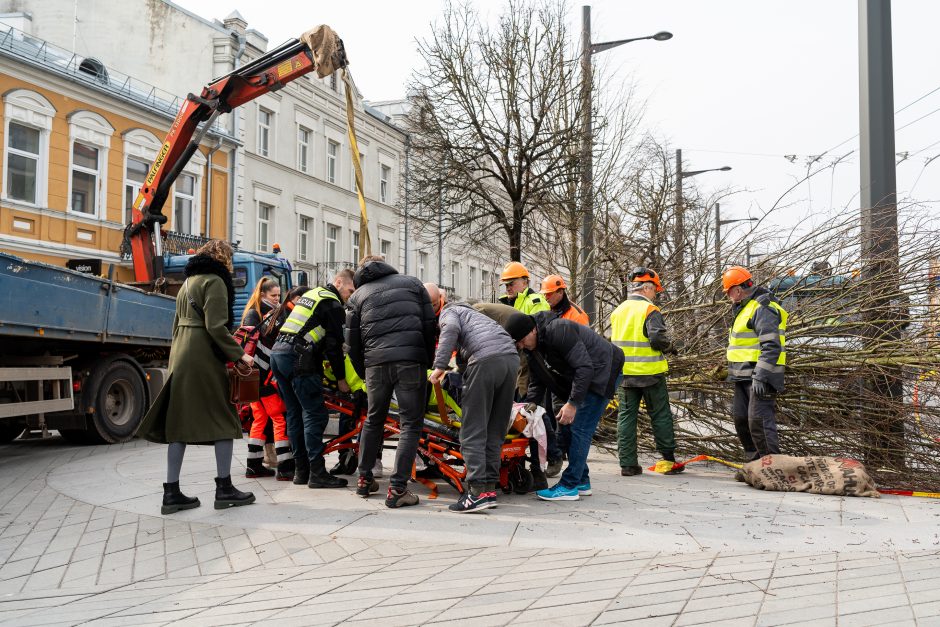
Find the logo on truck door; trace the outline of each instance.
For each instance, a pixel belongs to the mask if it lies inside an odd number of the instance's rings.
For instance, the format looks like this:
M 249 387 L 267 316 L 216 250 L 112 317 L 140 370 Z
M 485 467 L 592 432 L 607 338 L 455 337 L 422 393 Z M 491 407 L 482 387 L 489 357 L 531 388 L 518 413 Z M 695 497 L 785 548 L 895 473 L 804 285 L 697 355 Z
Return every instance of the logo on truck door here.
M 149 186 L 153 184 L 158 170 L 164 161 L 170 148 L 169 142 L 163 143 L 163 145 L 150 171 L 146 180 L 146 184 Z

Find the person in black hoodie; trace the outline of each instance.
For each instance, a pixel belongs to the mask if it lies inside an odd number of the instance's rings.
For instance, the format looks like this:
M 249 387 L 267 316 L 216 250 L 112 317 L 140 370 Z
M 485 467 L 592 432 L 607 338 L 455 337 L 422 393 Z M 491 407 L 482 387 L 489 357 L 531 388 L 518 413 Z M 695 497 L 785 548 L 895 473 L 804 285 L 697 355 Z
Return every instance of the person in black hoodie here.
M 422 427 L 426 401 L 427 371 L 433 360 L 437 331 L 437 320 L 427 290 L 417 278 L 400 274 L 379 256 L 369 256 L 364 258 L 354 278 L 355 292 L 346 305 L 346 335 L 350 359 L 356 371 L 365 381 L 368 397 L 368 414 L 360 438 L 359 474 L 357 494 L 365 498 L 379 489 L 373 475 L 373 468 L 383 436 L 385 418 L 394 392 L 398 403 L 401 431 L 385 505 L 393 508 L 418 504 L 418 497 L 407 489 Z
M 621 377 L 624 355 L 622 351 L 587 326 L 562 318 L 551 312 L 540 312 L 532 316 L 514 316 L 505 326 L 519 349 L 525 350 L 530 369 L 530 375 L 526 401 L 537 403 L 544 399 L 547 389 L 559 398 L 566 400 L 556 416 L 560 425 L 569 426 L 571 433 L 567 467 L 556 485 L 536 492 L 541 500 L 577 500 L 592 493 L 587 462 L 593 436 L 602 414 L 614 394 Z

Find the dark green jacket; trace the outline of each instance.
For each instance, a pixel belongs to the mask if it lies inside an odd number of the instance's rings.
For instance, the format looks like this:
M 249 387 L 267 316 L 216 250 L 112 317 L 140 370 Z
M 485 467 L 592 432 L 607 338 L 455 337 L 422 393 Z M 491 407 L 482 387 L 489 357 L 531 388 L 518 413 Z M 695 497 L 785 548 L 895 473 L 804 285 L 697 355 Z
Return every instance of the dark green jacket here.
M 169 363 L 169 378 L 142 423 L 137 434 L 147 440 L 160 443 L 178 442 L 191 443 L 207 443 L 225 439 L 241 439 L 242 433 L 235 406 L 229 403 L 229 385 L 225 363 L 221 360 L 236 361 L 242 356 L 243 350 L 232 336 L 228 326 L 231 322 L 230 300 L 234 295 L 230 275 L 222 264 L 203 256 L 192 257 L 186 268 L 187 279 L 177 298 Z M 191 306 L 189 296 L 204 313 L 204 317 Z

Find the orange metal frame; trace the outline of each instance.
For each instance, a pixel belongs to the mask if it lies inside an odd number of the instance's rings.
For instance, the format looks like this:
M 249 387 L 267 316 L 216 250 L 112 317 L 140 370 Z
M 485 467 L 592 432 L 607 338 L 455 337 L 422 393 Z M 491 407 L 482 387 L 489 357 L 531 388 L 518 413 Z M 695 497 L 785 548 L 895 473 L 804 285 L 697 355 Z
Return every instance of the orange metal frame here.
M 458 442 L 425 426 L 419 439 L 418 452 L 433 462 L 445 480 L 459 492 L 464 492 L 467 472 Z M 502 448 L 500 475 L 500 488 L 508 489 L 509 472 L 518 464 L 524 463 L 529 450 L 529 439 L 522 437 L 505 442 Z M 356 419 L 356 424 L 353 430 L 330 440 L 325 446 L 324 455 L 344 450 L 354 450 L 358 452 L 358 442 L 353 441 L 361 432 L 366 416 L 366 409 L 361 409 Z M 352 417 L 356 411 L 355 402 L 330 389 L 324 389 L 325 403 L 328 409 Z M 395 418 L 388 416 L 385 422 L 384 439 L 400 433 L 400 426 Z

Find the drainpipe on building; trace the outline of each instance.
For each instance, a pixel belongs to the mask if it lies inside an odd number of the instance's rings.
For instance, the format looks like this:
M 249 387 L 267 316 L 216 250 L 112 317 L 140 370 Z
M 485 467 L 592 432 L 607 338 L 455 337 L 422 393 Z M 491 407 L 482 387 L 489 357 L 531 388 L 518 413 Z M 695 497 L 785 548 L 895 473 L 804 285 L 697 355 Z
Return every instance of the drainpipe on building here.
M 235 219 L 237 203 L 236 194 L 236 181 L 238 162 L 238 146 L 236 145 L 233 151 L 233 156 L 231 160 L 230 175 L 229 181 L 230 185 L 230 205 L 229 209 L 230 217 L 230 241 L 234 244 L 236 233 L 236 219 Z M 246 46 L 246 36 L 232 32 L 237 38 L 239 45 L 234 57 L 233 64 L 233 69 L 237 70 L 241 65 L 240 61 L 245 52 Z M 232 111 L 233 119 L 232 127 L 234 140 L 239 142 L 239 111 L 237 109 Z
M 212 191 L 211 177 L 212 171 L 212 155 L 221 148 L 223 142 L 220 137 L 217 144 L 207 152 L 206 177 L 206 218 L 204 236 L 210 239 L 211 227 L 212 205 L 211 203 Z
M 408 243 L 409 235 L 408 231 L 409 223 L 409 198 L 410 176 L 410 164 L 411 138 L 410 134 L 406 134 L 405 143 L 405 182 L 404 205 L 404 274 L 409 274 L 409 266 L 408 262 L 409 256 L 409 250 Z

